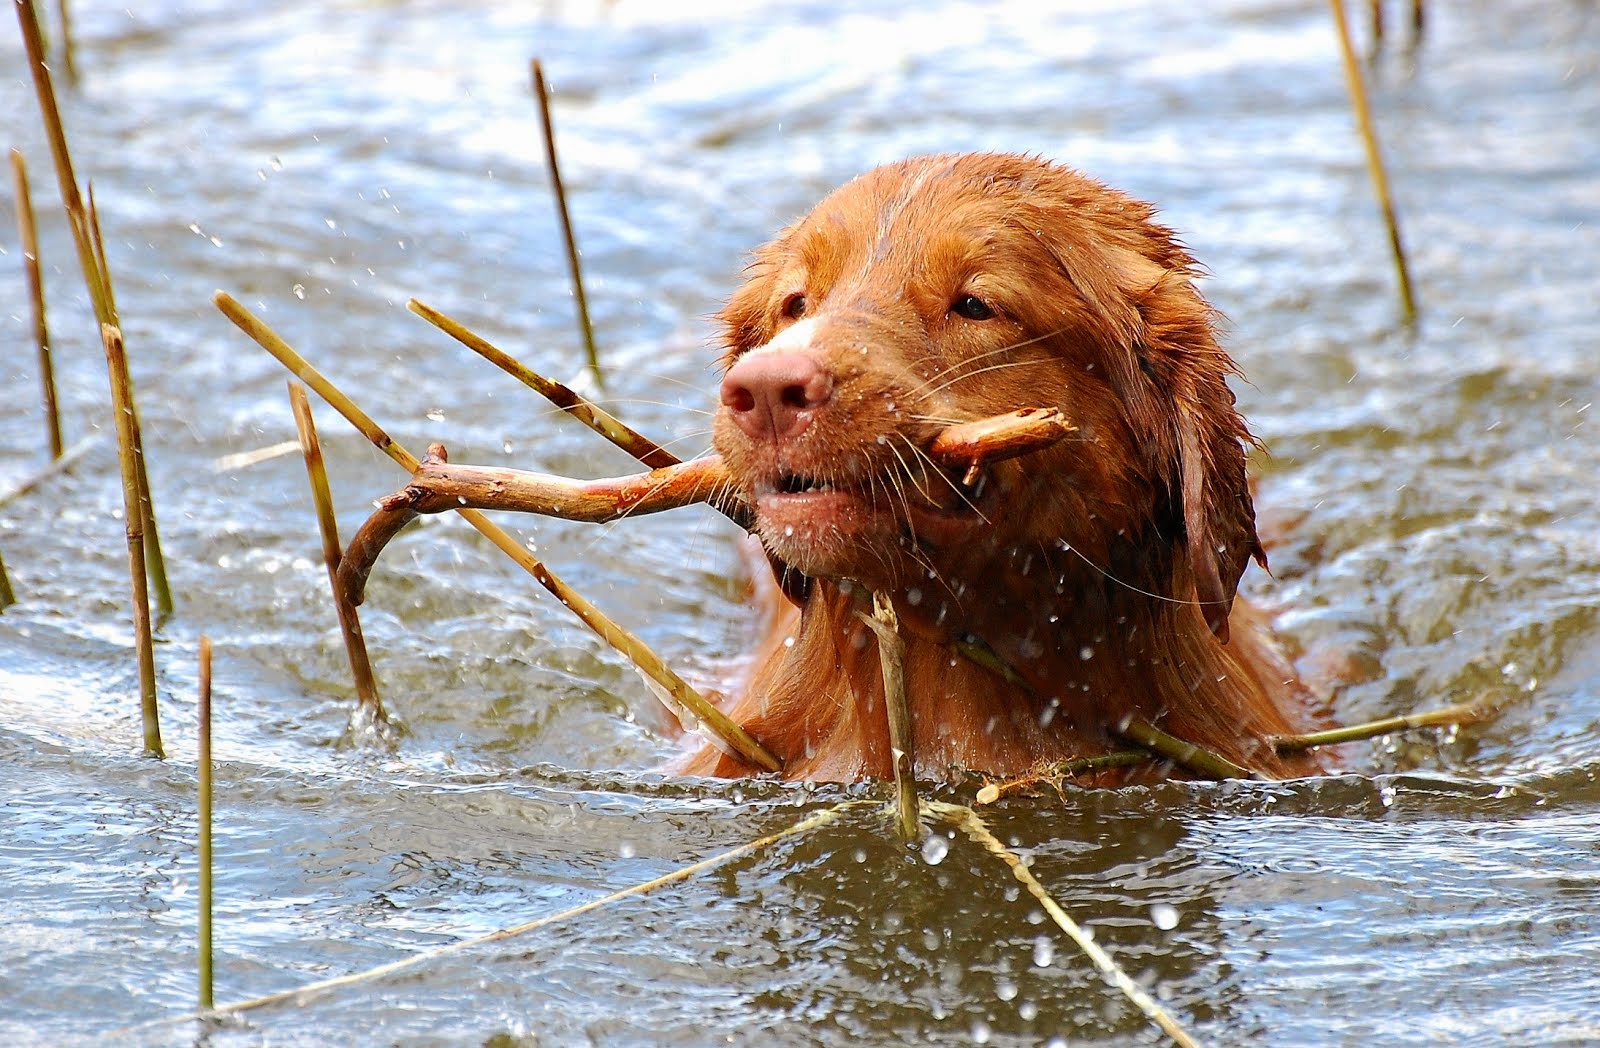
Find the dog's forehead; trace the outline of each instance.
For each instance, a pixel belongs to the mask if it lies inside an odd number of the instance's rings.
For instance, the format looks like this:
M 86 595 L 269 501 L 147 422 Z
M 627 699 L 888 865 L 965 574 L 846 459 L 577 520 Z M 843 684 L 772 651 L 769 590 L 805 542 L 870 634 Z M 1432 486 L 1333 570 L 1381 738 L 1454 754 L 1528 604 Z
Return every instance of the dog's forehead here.
M 1042 174 L 1031 170 L 991 170 L 960 157 L 942 163 L 904 164 L 875 169 L 835 190 L 779 239 L 810 270 L 849 254 L 859 265 L 880 262 L 895 252 L 922 257 L 931 251 L 948 256 L 957 254 L 975 262 L 993 250 L 1003 251 L 1011 238 L 1028 235 L 1031 217 L 1046 198 L 1037 192 Z

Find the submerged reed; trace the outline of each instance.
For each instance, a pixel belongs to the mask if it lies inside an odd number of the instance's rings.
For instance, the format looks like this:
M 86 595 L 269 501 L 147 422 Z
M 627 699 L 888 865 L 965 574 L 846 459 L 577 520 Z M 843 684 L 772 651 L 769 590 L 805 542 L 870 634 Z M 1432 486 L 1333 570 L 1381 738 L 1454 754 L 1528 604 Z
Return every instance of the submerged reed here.
M 102 431 L 95 431 L 78 440 L 59 457 L 55 458 L 0 493 L 0 508 L 29 493 L 45 481 L 61 473 L 69 471 L 83 456 L 103 439 Z

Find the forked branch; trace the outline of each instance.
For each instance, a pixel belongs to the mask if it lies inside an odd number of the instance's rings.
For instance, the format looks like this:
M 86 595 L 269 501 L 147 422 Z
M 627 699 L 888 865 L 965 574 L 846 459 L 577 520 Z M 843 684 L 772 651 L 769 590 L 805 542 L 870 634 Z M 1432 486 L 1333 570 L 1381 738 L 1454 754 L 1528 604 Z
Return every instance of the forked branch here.
M 338 583 L 342 596 L 357 607 L 363 602 L 365 583 L 383 548 L 415 517 L 467 508 L 528 512 L 593 523 L 607 523 L 627 516 L 653 513 L 689 505 L 709 503 L 741 523 L 748 517 L 743 500 L 730 492 L 723 463 L 715 456 L 628 476 L 586 482 L 509 468 L 449 464 L 445 447 L 435 442 L 406 487 L 379 500 L 378 507 L 352 539 L 340 563 Z
M 449 464 L 444 445 L 434 444 L 406 487 L 380 500 L 376 510 L 353 538 L 339 565 L 339 589 L 354 607 L 362 602 L 366 580 L 384 547 L 416 516 L 465 509 L 527 512 L 598 524 L 695 504 L 707 503 L 748 529 L 750 521 L 748 504 L 736 491 L 720 457 L 712 455 L 634 475 L 593 481 L 582 481 L 510 468 Z M 946 428 L 930 443 L 929 454 L 941 467 L 964 468 L 972 480 L 986 465 L 1052 445 L 1076 430 L 1057 409 L 1032 408 Z

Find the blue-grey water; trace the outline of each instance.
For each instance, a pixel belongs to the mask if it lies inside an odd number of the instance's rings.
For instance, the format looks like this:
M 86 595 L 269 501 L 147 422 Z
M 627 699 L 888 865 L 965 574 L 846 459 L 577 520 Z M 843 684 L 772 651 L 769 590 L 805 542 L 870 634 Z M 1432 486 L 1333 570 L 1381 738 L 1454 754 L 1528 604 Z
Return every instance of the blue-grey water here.
M 238 1000 L 385 963 L 588 901 L 778 830 L 851 794 L 841 789 L 671 782 L 652 771 L 673 749 L 650 728 L 650 697 L 634 672 L 460 521 L 434 518 L 400 538 L 376 571 L 363 618 L 384 695 L 410 731 L 394 749 L 343 744 L 351 695 L 299 456 L 228 460 L 294 438 L 282 370 L 210 306 L 217 287 L 255 309 L 414 450 L 443 439 L 455 458 L 595 477 L 629 470 L 626 459 L 406 311 L 416 295 L 559 378 L 579 374 L 581 353 L 528 80 L 529 59 L 544 58 L 613 410 L 688 453 L 705 447 L 713 381 L 709 321 L 754 244 L 864 167 L 916 152 L 976 149 L 1039 151 L 1156 202 L 1212 273 L 1205 290 L 1228 315 L 1243 407 L 1271 448 L 1257 504 L 1283 527 L 1273 576 L 1248 579 L 1312 674 L 1344 667 L 1333 707 L 1346 722 L 1485 698 L 1507 703 L 1494 723 L 1352 746 L 1345 776 L 1280 784 L 1173 785 L 1006 801 L 987 816 L 1064 906 L 1205 1043 L 1292 1045 L 1600 1043 L 1600 448 L 1591 419 L 1600 391 L 1600 12 L 1583 0 L 1432 3 L 1421 49 L 1409 51 L 1392 1 L 1389 40 L 1367 70 L 1422 305 L 1419 329 L 1405 329 L 1325 6 L 1313 1 L 1026 3 L 261 3 L 74 5 L 79 83 L 59 90 L 80 176 L 93 179 L 128 343 L 178 611 L 157 633 L 167 761 L 141 758 L 121 498 L 112 441 L 103 438 L 73 470 L 0 507 L 0 550 L 21 602 L 0 614 L 0 1042 L 192 1043 L 196 1025 L 142 1026 L 193 1008 L 196 916 L 195 700 L 199 635 L 216 642 L 218 1000 Z M 209 1043 L 759 1044 L 1160 1043 L 1161 1037 L 1053 927 L 1004 867 L 968 841 L 909 852 L 869 809 L 642 897 L 318 998 L 259 1010 L 203 1034 Z M 686 511 L 599 529 L 519 517 L 505 522 L 567 578 L 697 681 L 716 680 L 745 645 L 733 529 L 710 514 Z M 0 23 L 0 130 L 29 157 L 68 442 L 109 428 L 104 360 L 68 239 L 17 33 Z M 34 471 L 46 457 L 14 205 L 0 198 L 0 491 Z M 346 536 L 402 475 L 323 405 L 317 406 Z

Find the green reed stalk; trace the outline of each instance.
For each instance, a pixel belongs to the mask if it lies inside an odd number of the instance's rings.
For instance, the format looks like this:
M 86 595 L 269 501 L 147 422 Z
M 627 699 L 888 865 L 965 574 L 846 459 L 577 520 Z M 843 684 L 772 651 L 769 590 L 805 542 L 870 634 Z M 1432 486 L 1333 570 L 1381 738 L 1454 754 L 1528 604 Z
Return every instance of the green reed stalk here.
M 199 877 L 198 920 L 199 1007 L 208 1011 L 214 1006 L 213 919 L 213 856 L 212 813 L 213 779 L 211 735 L 212 645 L 208 636 L 202 635 L 199 642 L 199 683 L 197 709 L 198 729 L 198 851 Z
M 92 195 L 87 207 L 78 186 L 45 55 L 45 48 L 33 0 L 15 0 L 22 34 L 65 209 L 87 288 L 99 325 L 120 328 L 100 227 Z M 142 531 L 147 550 L 145 558 L 156 593 L 158 609 L 163 616 L 170 615 L 174 607 L 161 548 L 141 439 L 135 448 L 135 474 L 139 487 L 138 509 L 143 520 Z
M 1191 772 L 1218 780 L 1234 778 L 1261 779 L 1261 775 L 1231 761 L 1221 755 L 1163 731 L 1148 722 L 1135 718 L 1119 730 L 1121 735 L 1156 754 Z
M 562 230 L 577 309 L 580 329 L 590 367 L 597 386 L 603 385 L 598 354 L 584 287 L 578 251 L 558 161 L 548 91 L 540 60 L 534 59 L 532 63 L 533 90 L 538 103 L 545 151 Z
M 1347 85 L 1365 150 L 1369 172 L 1383 215 L 1396 270 L 1404 322 L 1409 326 L 1416 324 L 1417 313 L 1408 266 L 1397 217 L 1375 129 L 1359 63 L 1354 48 L 1342 0 L 1329 0 L 1337 32 Z
M 52 357 L 49 339 L 35 214 L 32 205 L 24 155 L 19 149 L 11 149 L 11 160 L 24 271 L 31 307 L 34 339 L 39 360 L 41 391 L 51 458 L 60 458 L 64 451 Z
M 158 759 L 164 757 L 157 704 L 154 658 L 143 533 L 144 521 L 140 508 L 136 460 L 137 420 L 133 413 L 125 352 L 120 331 L 113 325 L 103 325 L 102 332 L 109 372 L 123 483 L 126 533 L 128 542 L 135 636 L 138 657 L 141 705 L 145 753 Z
M 858 613 L 860 619 L 871 628 L 876 636 L 885 692 L 885 704 L 896 794 L 897 825 L 901 836 L 907 841 L 915 841 L 921 836 L 920 809 L 915 777 L 913 736 L 905 686 L 905 643 L 899 632 L 898 620 L 890 599 L 886 594 L 874 592 L 872 614 Z
M 0 556 L 0 611 L 16 603 L 17 599 L 6 569 L 3 556 Z
M 1455 727 L 1477 723 L 1490 719 L 1498 710 L 1490 703 L 1466 703 L 1423 712 L 1392 717 L 1321 731 L 1296 735 L 1274 736 L 1270 740 L 1277 754 L 1288 754 L 1319 746 L 1335 745 L 1432 727 Z
M 370 724 L 387 724 L 388 718 L 379 694 L 360 624 L 358 611 L 349 601 L 337 581 L 342 552 L 325 463 L 305 387 L 291 380 L 288 385 L 290 400 L 305 461 L 321 538 L 325 563 L 361 713 Z
M 413 298 L 407 301 L 407 308 L 518 380 L 650 468 L 659 468 L 676 464 L 681 460 L 649 438 L 642 435 L 572 389 L 533 371 L 516 359 L 442 312 Z
M 70 84 L 76 82 L 78 75 L 75 58 L 75 45 L 72 30 L 72 22 L 67 0 L 57 0 L 58 20 L 60 24 L 63 67 Z

